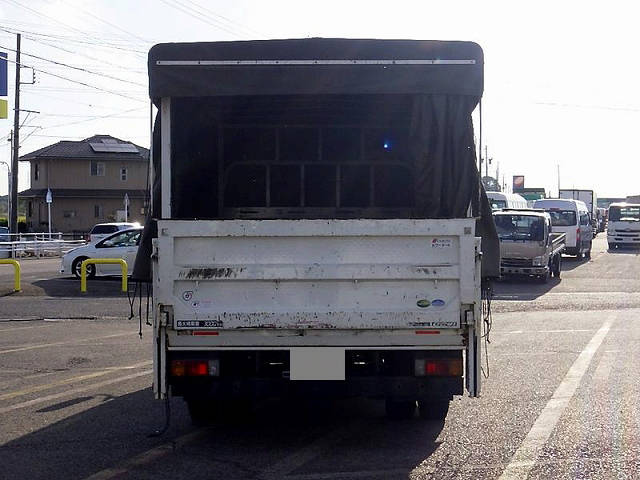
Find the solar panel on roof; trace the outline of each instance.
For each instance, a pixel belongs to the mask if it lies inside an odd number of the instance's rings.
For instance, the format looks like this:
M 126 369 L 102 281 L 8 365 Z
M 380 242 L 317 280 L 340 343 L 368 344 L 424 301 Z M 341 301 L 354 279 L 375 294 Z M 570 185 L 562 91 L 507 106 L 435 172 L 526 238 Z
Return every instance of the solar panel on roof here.
M 89 144 L 94 152 L 99 153 L 139 153 L 139 152 L 136 146 L 130 143 L 119 143 L 115 144 L 99 143 L 94 143 L 90 142 Z

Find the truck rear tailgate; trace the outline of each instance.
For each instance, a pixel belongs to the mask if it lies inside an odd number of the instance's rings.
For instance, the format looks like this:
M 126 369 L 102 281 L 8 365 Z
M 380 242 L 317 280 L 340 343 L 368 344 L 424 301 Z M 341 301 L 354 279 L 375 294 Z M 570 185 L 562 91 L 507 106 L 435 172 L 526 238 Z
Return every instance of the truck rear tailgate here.
M 261 328 L 292 329 L 357 329 L 460 328 L 463 305 L 473 306 L 476 296 L 476 279 L 474 219 L 442 220 L 213 220 L 209 221 L 159 220 L 158 225 L 157 257 L 163 276 L 156 279 L 157 299 L 160 304 L 173 306 L 174 329 L 238 329 Z

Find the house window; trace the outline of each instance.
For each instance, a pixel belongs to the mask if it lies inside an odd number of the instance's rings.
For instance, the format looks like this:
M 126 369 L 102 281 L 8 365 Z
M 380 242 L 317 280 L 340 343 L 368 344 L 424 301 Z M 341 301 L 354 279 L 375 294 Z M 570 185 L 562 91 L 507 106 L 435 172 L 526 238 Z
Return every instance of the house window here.
M 94 205 L 94 217 L 97 218 L 102 218 L 103 216 L 103 206 L 101 205 Z
M 126 167 L 122 167 L 120 170 L 120 175 L 121 181 L 126 181 L 127 179 L 127 173 L 128 175 L 127 169 Z
M 76 211 L 68 210 L 67 211 L 63 211 L 63 217 L 66 218 L 74 218 L 76 215 Z
M 34 163 L 34 179 L 35 181 L 39 180 L 39 165 L 38 163 Z
M 91 176 L 104 176 L 105 174 L 105 166 L 104 162 L 98 162 L 92 161 L 91 164 Z

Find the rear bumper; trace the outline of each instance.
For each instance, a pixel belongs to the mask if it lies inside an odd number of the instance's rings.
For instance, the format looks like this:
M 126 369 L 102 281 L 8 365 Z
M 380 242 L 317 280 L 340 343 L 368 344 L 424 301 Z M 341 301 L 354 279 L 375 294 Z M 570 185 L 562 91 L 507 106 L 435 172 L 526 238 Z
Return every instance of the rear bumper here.
M 415 376 L 415 361 L 419 358 L 448 359 L 462 361 L 462 350 L 407 351 L 403 350 L 383 351 L 377 350 L 345 352 L 345 380 L 290 380 L 289 375 L 291 369 L 289 351 L 252 351 L 248 350 L 231 352 L 171 352 L 170 358 L 178 360 L 193 358 L 219 359 L 219 376 L 168 376 L 172 395 L 196 398 L 200 396 L 222 398 L 246 397 L 257 398 L 285 395 L 340 397 L 362 396 L 372 398 L 419 399 L 440 398 L 463 394 L 463 379 L 462 374 Z
M 361 396 L 371 398 L 386 398 L 420 400 L 451 398 L 455 395 L 463 395 L 463 377 L 379 377 L 354 377 L 341 381 L 292 381 L 281 378 L 250 378 L 192 379 L 185 378 L 172 382 L 172 395 L 189 398 L 208 397 L 220 399 L 247 398 L 257 399 L 278 396 L 289 396 L 339 398 Z

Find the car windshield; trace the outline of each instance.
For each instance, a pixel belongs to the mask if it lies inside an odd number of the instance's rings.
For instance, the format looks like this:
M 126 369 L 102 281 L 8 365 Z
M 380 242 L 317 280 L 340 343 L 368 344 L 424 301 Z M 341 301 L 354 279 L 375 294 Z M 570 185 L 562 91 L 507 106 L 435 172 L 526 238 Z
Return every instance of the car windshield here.
M 118 230 L 117 226 L 113 225 L 95 225 L 91 232 L 93 234 L 107 234 L 116 232 Z
M 140 237 L 141 231 L 139 230 L 132 231 L 127 231 L 120 234 L 115 235 L 105 240 L 99 244 L 99 247 L 107 248 L 112 247 L 129 247 L 137 245 Z
M 495 215 L 495 222 L 498 234 L 500 239 L 521 240 L 540 241 L 544 239 L 544 219 L 538 216 L 516 215 Z
M 490 199 L 492 210 L 504 209 L 507 205 L 505 200 L 494 199 Z
M 610 207 L 609 214 L 609 221 L 633 221 L 637 222 L 640 221 L 640 206 L 629 206 L 625 207 Z
M 547 212 L 551 215 L 552 226 L 573 226 L 577 225 L 577 219 L 575 211 L 567 210 L 550 210 Z

